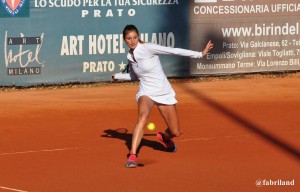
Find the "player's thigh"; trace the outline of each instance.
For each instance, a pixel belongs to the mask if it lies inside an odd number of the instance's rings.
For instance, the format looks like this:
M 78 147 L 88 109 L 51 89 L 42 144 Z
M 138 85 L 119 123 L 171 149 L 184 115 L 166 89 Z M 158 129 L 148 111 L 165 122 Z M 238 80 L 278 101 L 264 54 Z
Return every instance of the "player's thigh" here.
M 174 136 L 176 136 L 180 134 L 179 129 L 179 122 L 178 115 L 176 107 L 176 105 L 158 105 L 158 108 L 166 123 L 169 129 L 173 132 Z
M 138 105 L 138 111 L 139 119 L 142 118 L 142 119 L 146 119 L 148 118 L 152 108 L 153 108 L 154 104 L 154 101 L 152 100 L 147 96 L 141 96 L 140 98 L 139 96 Z

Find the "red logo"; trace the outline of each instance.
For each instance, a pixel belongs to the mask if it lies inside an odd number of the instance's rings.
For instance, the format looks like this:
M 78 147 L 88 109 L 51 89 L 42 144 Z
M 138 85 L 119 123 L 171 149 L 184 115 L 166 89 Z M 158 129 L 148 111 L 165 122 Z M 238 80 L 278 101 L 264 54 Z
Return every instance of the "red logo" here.
M 20 0 L 6 0 L 7 3 L 10 8 L 14 11 L 15 11 L 20 3 Z
M 5 9 L 9 14 L 13 16 L 17 15 L 20 10 L 23 6 L 26 0 L 1 0 L 2 3 Z

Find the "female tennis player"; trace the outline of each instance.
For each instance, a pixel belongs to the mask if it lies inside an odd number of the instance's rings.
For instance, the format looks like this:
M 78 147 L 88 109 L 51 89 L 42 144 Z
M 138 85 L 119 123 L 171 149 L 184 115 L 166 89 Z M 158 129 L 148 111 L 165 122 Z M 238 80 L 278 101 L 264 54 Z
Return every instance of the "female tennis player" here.
M 126 168 L 134 168 L 137 164 L 137 150 L 144 133 L 144 128 L 148 120 L 149 115 L 154 105 L 156 105 L 165 121 L 167 126 L 167 128 L 164 133 L 160 132 L 157 135 L 157 139 L 165 144 L 168 151 L 172 152 L 176 152 L 176 146 L 172 138 L 180 136 L 180 130 L 176 106 L 177 101 L 175 97 L 175 93 L 164 73 L 158 54 L 169 54 L 192 57 L 193 58 L 200 58 L 205 56 L 209 50 L 213 49 L 213 45 L 210 40 L 202 52 L 193 51 L 184 49 L 167 47 L 155 44 L 142 42 L 139 37 L 139 30 L 133 25 L 127 25 L 123 31 L 123 38 L 129 49 L 127 56 L 129 69 L 129 73 L 117 73 L 112 76 L 113 80 L 140 80 L 139 90 L 136 96 L 136 98 L 138 105 L 138 119 L 133 131 L 131 149 L 126 164 Z

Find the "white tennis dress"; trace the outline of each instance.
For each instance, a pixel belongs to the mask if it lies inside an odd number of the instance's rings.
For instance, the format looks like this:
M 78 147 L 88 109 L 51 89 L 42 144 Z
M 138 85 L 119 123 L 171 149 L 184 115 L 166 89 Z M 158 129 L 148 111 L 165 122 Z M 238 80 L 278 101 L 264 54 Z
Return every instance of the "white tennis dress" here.
M 183 56 L 187 56 L 193 58 L 202 58 L 202 52 L 198 52 L 184 49 L 167 47 L 155 44 L 149 43 L 138 43 L 132 54 L 128 52 L 127 56 L 130 72 L 128 73 L 119 73 L 115 74 L 115 79 L 120 80 L 140 80 L 139 90 L 136 96 L 137 102 L 140 96 L 147 96 L 155 102 L 161 104 L 172 105 L 178 103 L 175 97 L 175 93 L 165 74 L 164 73 L 158 54 L 170 54 Z

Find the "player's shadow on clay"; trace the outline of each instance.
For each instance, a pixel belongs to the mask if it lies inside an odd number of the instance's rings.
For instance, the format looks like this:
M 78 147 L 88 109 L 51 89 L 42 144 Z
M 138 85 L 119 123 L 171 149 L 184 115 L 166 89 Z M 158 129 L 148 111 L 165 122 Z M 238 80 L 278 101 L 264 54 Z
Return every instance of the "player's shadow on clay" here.
M 100 136 L 102 137 L 119 139 L 125 141 L 125 144 L 130 151 L 131 147 L 132 134 L 127 132 L 129 131 L 125 128 L 119 128 L 114 130 L 110 129 L 104 130 L 104 134 Z M 137 153 L 137 155 L 142 147 L 147 147 L 152 148 L 152 149 L 161 151 L 168 152 L 167 148 L 161 143 L 156 141 L 150 140 L 143 138 L 142 138 L 141 142 L 138 148 Z M 144 134 L 144 136 L 156 136 L 156 134 Z

